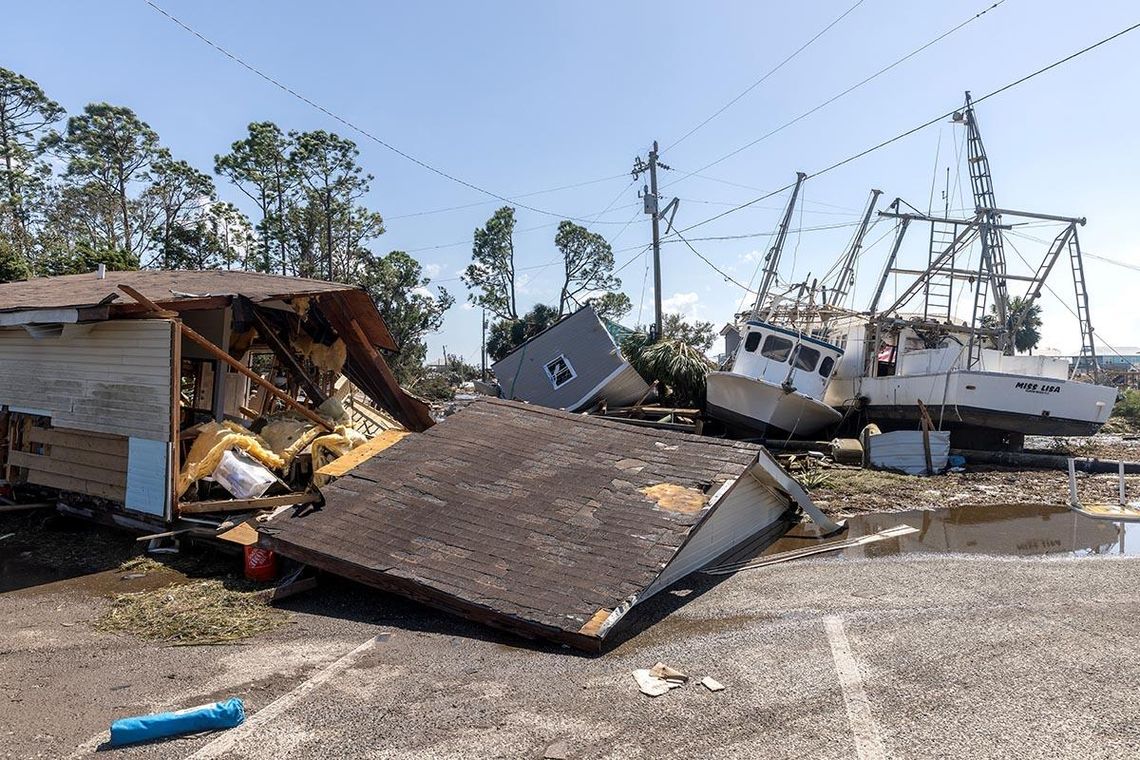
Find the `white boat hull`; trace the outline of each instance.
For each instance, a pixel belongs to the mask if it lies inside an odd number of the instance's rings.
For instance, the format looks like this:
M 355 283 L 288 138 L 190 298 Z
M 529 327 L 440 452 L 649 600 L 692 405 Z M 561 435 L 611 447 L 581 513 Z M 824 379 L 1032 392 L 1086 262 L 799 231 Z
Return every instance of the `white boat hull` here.
M 779 385 L 730 372 L 714 372 L 709 375 L 707 383 L 707 412 L 712 417 L 734 426 L 766 433 L 772 428 L 794 435 L 811 435 L 842 420 L 842 415 L 822 401 L 797 391 L 787 392 Z
M 982 371 L 954 370 L 947 373 L 860 378 L 851 383 L 836 379 L 829 390 L 828 401 L 841 408 L 854 399 L 860 399 L 869 420 L 917 421 L 919 417 L 917 403 L 920 399 L 927 407 L 936 424 L 969 426 L 1022 434 L 1056 436 L 1093 434 L 1106 422 L 1114 404 L 1117 392 L 1114 388 L 1057 378 Z

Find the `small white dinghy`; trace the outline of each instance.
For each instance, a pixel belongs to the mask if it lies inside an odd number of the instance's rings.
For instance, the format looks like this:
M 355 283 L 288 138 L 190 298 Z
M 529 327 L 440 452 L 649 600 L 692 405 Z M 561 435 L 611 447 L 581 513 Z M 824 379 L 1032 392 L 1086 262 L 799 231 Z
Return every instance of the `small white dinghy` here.
M 707 382 L 707 411 L 710 416 L 733 427 L 765 435 L 774 431 L 795 435 L 809 435 L 841 421 L 841 414 L 823 401 L 829 383 L 842 349 L 824 341 L 761 321 L 749 320 L 743 326 L 741 339 L 731 370 L 710 373 Z

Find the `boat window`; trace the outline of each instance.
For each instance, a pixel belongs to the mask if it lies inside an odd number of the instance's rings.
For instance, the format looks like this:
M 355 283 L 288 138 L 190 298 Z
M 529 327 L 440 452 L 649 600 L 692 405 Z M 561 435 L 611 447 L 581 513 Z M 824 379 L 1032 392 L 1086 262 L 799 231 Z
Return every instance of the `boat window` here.
M 820 357 L 820 351 L 802 344 L 796 348 L 793 361 L 793 366 L 798 369 L 810 372 L 814 370 Z
M 819 367 L 818 374 L 825 378 L 829 377 L 834 367 L 835 362 L 832 357 L 829 356 L 824 358 Z
M 748 334 L 745 343 L 745 350 L 748 352 L 755 352 L 760 343 L 763 334 L 759 332 L 752 332 Z
M 792 349 L 793 345 L 792 341 L 788 339 L 774 335 L 768 335 L 761 350 L 761 355 L 766 358 L 781 362 L 786 361 Z
M 555 390 L 576 377 L 576 373 L 568 360 L 563 354 L 545 365 L 545 371 Z

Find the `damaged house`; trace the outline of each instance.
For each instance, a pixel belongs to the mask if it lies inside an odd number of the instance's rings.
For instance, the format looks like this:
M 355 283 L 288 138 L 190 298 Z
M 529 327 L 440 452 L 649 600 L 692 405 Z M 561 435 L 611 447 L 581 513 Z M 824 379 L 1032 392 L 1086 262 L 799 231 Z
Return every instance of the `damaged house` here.
M 433 423 L 424 403 L 400 389 L 383 356 L 398 349 L 369 296 L 359 288 L 330 282 L 235 271 L 100 272 L 0 284 L 0 470 L 10 482 L 58 490 L 65 508 L 142 530 L 194 514 L 248 510 L 308 500 L 320 456 L 332 460 L 386 429 L 424 430 Z M 228 491 L 213 477 L 225 459 Z
M 583 411 L 604 400 L 612 407 L 631 405 L 646 400 L 651 388 L 622 355 L 619 338 L 630 331 L 599 317 L 591 307 L 585 306 L 532 337 L 492 366 L 503 397 L 568 411 Z

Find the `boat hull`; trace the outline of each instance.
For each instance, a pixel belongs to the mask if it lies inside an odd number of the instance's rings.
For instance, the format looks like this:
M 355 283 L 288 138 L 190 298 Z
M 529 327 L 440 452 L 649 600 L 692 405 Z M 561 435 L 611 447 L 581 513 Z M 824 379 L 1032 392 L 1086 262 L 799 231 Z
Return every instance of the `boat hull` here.
M 936 424 L 994 430 L 1023 435 L 1077 436 L 1094 434 L 1108 420 L 1117 392 L 1115 388 L 1055 378 L 993 372 L 961 370 L 947 373 L 861 378 L 853 392 L 867 420 L 917 423 L 920 417 L 917 404 L 920 399 L 927 407 Z M 841 407 L 842 385 L 836 383 L 828 400 Z
M 729 372 L 714 372 L 709 375 L 707 383 L 707 411 L 710 416 L 732 426 L 764 434 L 774 429 L 790 434 L 807 436 L 840 422 L 843 416 L 822 401 L 795 391 L 788 393 L 779 385 Z

